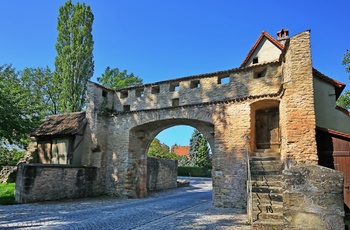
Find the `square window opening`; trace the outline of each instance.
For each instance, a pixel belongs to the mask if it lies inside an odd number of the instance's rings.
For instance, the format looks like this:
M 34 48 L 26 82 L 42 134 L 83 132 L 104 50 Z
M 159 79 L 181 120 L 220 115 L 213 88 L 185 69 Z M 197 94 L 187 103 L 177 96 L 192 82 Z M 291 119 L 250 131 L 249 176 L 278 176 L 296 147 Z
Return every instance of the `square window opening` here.
M 200 80 L 193 80 L 192 82 L 191 80 L 190 87 L 191 89 L 198 88 L 200 88 Z
M 218 84 L 229 84 L 230 82 L 230 77 L 228 76 L 224 76 L 226 77 L 219 77 L 218 80 Z
M 179 82 L 175 82 L 177 83 L 171 83 L 170 86 L 169 90 L 172 92 L 177 91 L 181 90 L 180 89 L 179 84 Z
M 108 91 L 104 90 L 102 90 L 102 97 L 107 97 L 108 95 Z
M 142 89 L 137 89 L 135 92 L 135 96 L 138 97 L 144 97 L 145 95 L 144 94 L 144 90 Z
M 151 91 L 152 94 L 159 94 L 160 92 L 160 87 L 158 86 L 152 86 Z
M 254 57 L 253 60 L 253 64 L 257 64 L 258 62 L 258 57 Z
M 172 106 L 179 106 L 179 99 L 177 98 L 173 99 L 172 100 Z
M 120 91 L 120 97 L 123 98 L 127 98 L 128 96 L 128 91 L 126 90 L 122 91 Z
M 123 105 L 123 111 L 126 112 L 130 111 L 130 105 Z
M 256 79 L 260 78 L 265 77 L 266 73 L 266 69 L 262 70 L 254 71 L 254 78 Z

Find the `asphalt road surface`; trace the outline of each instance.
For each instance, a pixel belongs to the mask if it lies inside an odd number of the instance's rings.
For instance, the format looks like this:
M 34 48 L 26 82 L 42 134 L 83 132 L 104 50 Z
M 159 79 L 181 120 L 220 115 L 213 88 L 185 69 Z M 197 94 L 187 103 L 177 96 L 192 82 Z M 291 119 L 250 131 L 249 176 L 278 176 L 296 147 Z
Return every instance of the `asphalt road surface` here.
M 157 192 L 150 192 L 148 198 L 142 199 L 120 199 L 108 197 L 88 198 L 63 201 L 47 202 L 5 206 L 0 206 L 0 229 L 250 229 L 250 226 L 246 225 L 247 216 L 244 209 L 216 208 L 212 206 L 212 188 L 211 179 L 205 178 L 184 178 L 191 181 L 190 186 Z

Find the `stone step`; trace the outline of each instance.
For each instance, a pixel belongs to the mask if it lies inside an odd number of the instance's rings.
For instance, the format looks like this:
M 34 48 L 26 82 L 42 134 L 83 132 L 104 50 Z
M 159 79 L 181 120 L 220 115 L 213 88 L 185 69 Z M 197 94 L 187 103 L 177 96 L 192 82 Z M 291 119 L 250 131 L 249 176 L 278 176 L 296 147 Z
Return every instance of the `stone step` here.
M 254 202 L 259 199 L 260 203 L 267 203 L 271 201 L 279 202 L 283 202 L 283 198 L 282 194 L 270 193 L 271 194 L 263 193 L 254 193 L 252 194 L 253 202 Z
M 266 220 L 270 220 L 272 222 L 277 221 L 275 220 L 283 221 L 283 214 L 281 213 L 261 213 L 257 215 L 253 215 L 253 220 L 262 220 L 262 221 Z
M 253 180 L 251 181 L 252 187 L 282 187 L 282 182 L 280 181 L 257 181 Z
M 281 187 L 261 187 L 253 186 L 252 188 L 252 192 L 255 193 L 269 193 L 282 194 L 283 190 L 283 188 Z
M 278 174 L 279 175 L 259 175 L 255 174 L 253 175 L 252 173 L 251 178 L 251 180 L 254 181 L 265 181 L 269 182 L 278 181 L 282 181 L 282 175 Z
M 274 171 L 278 170 L 281 171 L 282 169 L 282 165 L 280 164 L 262 164 L 258 163 L 260 164 L 252 164 L 250 167 L 251 171 L 257 171 L 261 170 L 270 171 Z
M 261 212 L 262 213 L 283 213 L 283 206 L 282 202 L 275 202 L 277 203 L 272 202 L 272 204 L 270 203 L 262 203 L 258 204 L 256 203 L 254 204 L 253 202 L 252 210 L 254 215 L 255 215 Z
M 251 170 L 251 174 L 252 176 L 255 175 L 262 175 L 260 176 L 267 175 L 280 175 L 282 174 L 281 170 L 266 171 L 264 170 Z
M 266 221 L 258 220 L 260 221 L 253 222 L 251 228 L 251 230 L 273 230 L 271 229 L 280 230 L 285 229 L 283 222 L 279 220 L 269 221 L 264 220 Z
M 277 161 L 281 163 L 280 157 L 276 157 L 272 156 L 261 157 L 253 156 L 254 157 L 250 157 L 250 162 L 259 161 Z

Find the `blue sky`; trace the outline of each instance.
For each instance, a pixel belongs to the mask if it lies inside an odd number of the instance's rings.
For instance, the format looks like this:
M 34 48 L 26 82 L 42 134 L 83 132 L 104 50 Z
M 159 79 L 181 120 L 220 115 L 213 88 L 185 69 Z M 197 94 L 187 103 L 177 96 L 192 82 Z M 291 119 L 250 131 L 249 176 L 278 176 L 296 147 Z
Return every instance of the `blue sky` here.
M 349 12 L 350 4 L 349 0 L 331 1 L 301 1 L 297 0 L 286 2 L 270 1 L 216 0 L 110 0 L 88 0 L 82 1 L 91 6 L 95 19 L 93 27 L 95 71 L 93 81 L 102 74 L 107 66 L 134 73 L 147 83 L 234 68 L 239 66 L 263 30 L 276 37 L 276 32 L 283 28 L 288 29 L 291 36 L 311 28 L 311 46 L 314 67 L 331 78 L 349 84 L 348 75 L 341 63 L 343 54 L 350 48 Z M 49 67 L 54 71 L 55 47 L 57 35 L 56 27 L 59 7 L 64 4 L 65 0 L 33 0 L 29 1 L 9 0 L 2 0 L 0 11 L 1 34 L 0 39 L 0 64 L 11 64 L 18 70 L 28 67 Z M 169 145 L 175 144 L 187 145 L 192 132 L 186 129 L 182 131 L 173 131 L 159 139 Z

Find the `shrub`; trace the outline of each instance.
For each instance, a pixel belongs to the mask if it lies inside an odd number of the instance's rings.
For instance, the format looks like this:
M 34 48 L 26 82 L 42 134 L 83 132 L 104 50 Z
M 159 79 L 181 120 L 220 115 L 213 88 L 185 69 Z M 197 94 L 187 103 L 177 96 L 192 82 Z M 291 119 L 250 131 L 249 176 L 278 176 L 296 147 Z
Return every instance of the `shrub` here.
M 178 176 L 184 176 L 201 177 L 211 177 L 211 169 L 207 167 L 203 167 L 189 166 L 179 166 L 178 169 Z

